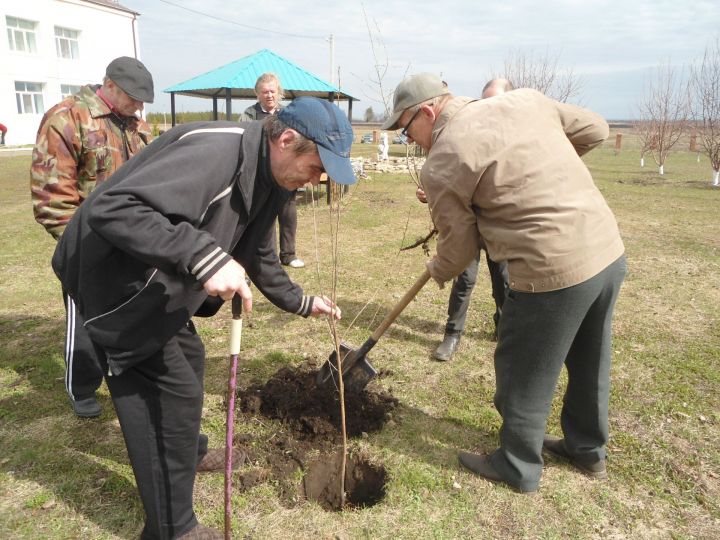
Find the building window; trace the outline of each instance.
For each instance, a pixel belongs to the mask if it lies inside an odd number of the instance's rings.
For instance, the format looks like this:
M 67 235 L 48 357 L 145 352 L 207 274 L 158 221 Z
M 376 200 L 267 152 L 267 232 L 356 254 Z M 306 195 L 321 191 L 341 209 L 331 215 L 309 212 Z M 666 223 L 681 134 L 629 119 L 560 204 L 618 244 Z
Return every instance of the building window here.
M 71 95 L 79 92 L 81 88 L 81 86 L 77 85 L 61 84 L 61 94 L 63 99 Z
M 79 31 L 61 27 L 55 26 L 55 39 L 57 55 L 59 58 L 74 59 L 79 59 L 79 42 L 78 44 Z
M 17 108 L 18 114 L 44 114 L 44 109 L 42 91 L 42 83 L 16 81 L 15 84 Z
M 37 23 L 28 20 L 22 19 L 16 17 L 6 16 L 6 21 L 8 40 L 10 50 L 22 52 L 33 53 L 37 52 L 35 33 Z

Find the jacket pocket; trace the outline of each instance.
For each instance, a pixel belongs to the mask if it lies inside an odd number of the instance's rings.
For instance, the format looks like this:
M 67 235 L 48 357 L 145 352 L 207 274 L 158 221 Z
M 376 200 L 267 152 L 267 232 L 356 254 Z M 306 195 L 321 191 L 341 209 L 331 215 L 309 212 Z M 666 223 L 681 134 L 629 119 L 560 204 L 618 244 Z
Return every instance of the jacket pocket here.
M 104 181 L 109 174 L 113 171 L 113 159 L 111 150 L 109 147 L 107 133 L 101 130 L 87 132 L 84 157 L 85 162 L 82 167 L 88 174 L 88 181 L 100 182 Z
M 118 375 L 126 369 L 147 358 L 161 349 L 191 318 L 187 308 L 181 305 L 173 306 L 172 298 L 164 283 L 151 279 L 143 288 L 130 298 L 113 309 L 86 321 L 85 326 L 91 339 L 105 350 L 112 374 Z

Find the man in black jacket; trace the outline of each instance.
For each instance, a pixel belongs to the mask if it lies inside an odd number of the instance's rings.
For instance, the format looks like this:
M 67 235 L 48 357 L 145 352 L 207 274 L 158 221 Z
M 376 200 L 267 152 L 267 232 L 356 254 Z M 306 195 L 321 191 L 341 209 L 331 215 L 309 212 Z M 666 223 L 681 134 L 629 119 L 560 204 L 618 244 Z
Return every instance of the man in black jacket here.
M 195 472 L 212 469 L 220 451 L 207 451 L 207 437 L 199 433 L 203 396 L 204 347 L 192 324 L 191 316 L 214 314 L 223 301 L 240 294 L 245 311 L 252 310 L 252 294 L 245 280 L 246 273 L 265 296 L 279 308 L 306 317 L 326 314 L 340 319 L 340 311 L 327 297 L 304 296 L 302 289 L 288 278 L 273 248 L 273 224 L 282 205 L 294 190 L 308 182 L 316 185 L 325 171 L 334 181 L 349 185 L 355 181 L 348 156 L 353 138 L 351 125 L 336 106 L 316 98 L 299 98 L 263 123 L 209 122 L 183 125 L 168 131 L 94 190 L 71 220 L 53 256 L 53 268 L 84 317 L 90 338 L 97 349 L 120 423 L 147 518 L 141 538 L 219 537 L 220 533 L 198 524 L 191 504 Z

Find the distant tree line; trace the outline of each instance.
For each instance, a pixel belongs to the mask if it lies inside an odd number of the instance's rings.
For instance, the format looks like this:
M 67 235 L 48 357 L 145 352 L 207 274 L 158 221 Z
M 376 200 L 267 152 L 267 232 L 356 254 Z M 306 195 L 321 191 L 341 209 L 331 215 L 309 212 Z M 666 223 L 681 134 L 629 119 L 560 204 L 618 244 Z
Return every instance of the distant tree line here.
M 709 158 L 712 169 L 712 186 L 720 186 L 720 39 L 716 38 L 714 42 L 707 46 L 701 59 L 689 66 L 689 76 L 685 79 L 679 69 L 669 65 L 659 67 L 656 71 L 654 79 L 649 83 L 639 104 L 639 120 L 634 124 L 641 141 L 641 166 L 644 165 L 644 155 L 649 154 L 658 166 L 659 174 L 663 174 L 666 160 L 670 152 L 683 134 L 690 134 L 692 147 L 697 145 L 697 151 L 703 153 Z

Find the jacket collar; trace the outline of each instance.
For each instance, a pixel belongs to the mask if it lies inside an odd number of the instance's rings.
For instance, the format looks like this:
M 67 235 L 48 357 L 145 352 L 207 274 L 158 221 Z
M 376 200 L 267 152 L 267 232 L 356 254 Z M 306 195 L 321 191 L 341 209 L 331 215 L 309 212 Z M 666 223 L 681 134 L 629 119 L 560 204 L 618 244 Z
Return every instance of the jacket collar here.
M 80 92 L 80 96 L 87 105 L 92 117 L 95 118 L 111 115 L 112 111 L 108 106 L 96 93 L 97 89 L 100 88 L 100 85 L 86 85 L 81 88 Z
M 121 129 L 135 130 L 144 135 L 146 139 L 151 135 L 151 131 L 147 129 L 147 125 L 134 117 L 123 117 L 114 112 L 108 105 L 96 92 L 102 85 L 87 85 L 82 87 L 79 93 L 80 97 L 87 106 L 92 118 L 108 117 L 109 116 L 115 118 Z
M 467 97 L 454 97 L 447 102 L 437 119 L 433 128 L 432 139 L 433 146 L 444 129 L 450 122 L 457 113 L 469 104 L 479 100 Z
M 251 210 L 259 155 L 260 151 L 260 147 L 263 143 L 262 138 L 263 126 L 263 122 L 252 122 L 246 126 L 243 135 L 241 144 L 242 154 L 239 158 L 241 159 L 241 164 L 237 183 L 249 216 Z

